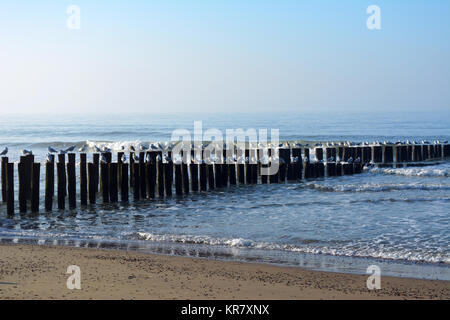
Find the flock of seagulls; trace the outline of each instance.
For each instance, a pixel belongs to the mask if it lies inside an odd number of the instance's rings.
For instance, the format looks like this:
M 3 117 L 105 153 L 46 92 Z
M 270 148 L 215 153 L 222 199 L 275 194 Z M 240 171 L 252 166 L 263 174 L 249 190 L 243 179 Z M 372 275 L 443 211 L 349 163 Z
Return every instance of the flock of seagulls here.
M 298 142 L 286 142 L 275 145 L 271 143 L 250 143 L 250 148 L 288 148 L 295 147 L 299 148 L 324 147 L 372 146 L 401 145 L 415 145 L 448 144 L 448 140 L 445 141 L 435 140 L 431 143 L 427 140 L 415 141 L 408 140 L 404 141 L 399 140 L 394 143 L 390 141 L 375 141 L 371 143 L 368 141 L 357 143 L 349 141 L 339 142 L 331 142 L 315 143 L 313 146 L 308 143 L 303 144 Z M 139 144 L 136 146 L 131 145 L 127 148 L 122 145 L 119 150 L 125 151 L 128 150 L 133 153 L 134 161 L 139 161 L 139 154 L 135 151 L 144 152 L 148 150 L 159 151 L 170 151 L 174 149 L 175 144 L 170 142 L 156 142 L 149 144 Z M 213 142 L 204 144 L 190 144 L 190 147 L 195 150 L 202 150 L 206 149 L 215 150 L 227 149 L 228 145 L 224 142 L 223 146 Z M 48 146 L 48 150 L 47 159 L 53 158 L 55 153 L 64 154 L 75 151 L 76 145 L 72 145 L 65 149 L 57 150 L 51 146 Z M 99 146 L 95 145 L 91 148 L 96 152 L 101 154 L 101 161 L 108 162 L 105 153 L 110 153 L 112 150 L 106 146 Z M 234 154 L 232 157 L 227 158 L 227 162 L 244 163 L 253 163 L 257 159 L 241 156 L 237 158 Z M 262 164 L 267 163 L 277 160 L 283 163 L 284 159 L 278 157 L 278 155 L 272 156 L 263 155 L 261 159 Z M 81 153 L 86 152 L 90 149 L 86 143 L 77 150 Z M 22 149 L 21 154 L 25 156 L 33 154 L 32 150 Z M 218 162 L 222 160 L 213 154 L 209 161 L 213 163 Z M 349 158 L 347 163 L 360 163 L 361 159 L 359 157 L 355 159 Z M 204 162 L 197 153 L 193 160 L 198 163 Z M 6 147 L 0 152 L 0 156 L 4 156 L 8 154 L 8 147 Z M 295 163 L 300 161 L 299 157 L 291 157 L 291 162 Z M 165 161 L 172 161 L 166 153 L 163 157 Z M 336 158 L 330 157 L 327 162 L 334 162 Z M 126 163 L 127 159 L 124 153 L 122 160 Z M 157 161 L 161 161 L 161 156 L 158 155 Z M 174 161 L 181 161 L 182 159 L 175 158 Z M 185 146 L 184 142 L 181 142 L 181 147 Z M 146 160 L 150 161 L 149 153 Z M 304 160 L 309 162 L 309 159 Z

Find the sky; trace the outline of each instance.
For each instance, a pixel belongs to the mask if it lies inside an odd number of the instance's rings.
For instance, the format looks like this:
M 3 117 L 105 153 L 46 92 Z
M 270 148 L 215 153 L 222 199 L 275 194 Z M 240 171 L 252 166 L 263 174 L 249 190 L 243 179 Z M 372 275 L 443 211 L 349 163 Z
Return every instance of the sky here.
M 199 112 L 295 112 L 450 111 L 450 0 L 389 0 L 385 1 L 369 0 L 273 0 L 157 0 L 90 0 L 1 0 L 0 5 L 0 113 L 56 113 Z M 381 30 L 369 30 L 365 24 L 369 16 L 365 11 L 369 5 L 379 5 L 381 16 Z M 80 7 L 80 30 L 67 28 L 68 8 L 71 4 Z

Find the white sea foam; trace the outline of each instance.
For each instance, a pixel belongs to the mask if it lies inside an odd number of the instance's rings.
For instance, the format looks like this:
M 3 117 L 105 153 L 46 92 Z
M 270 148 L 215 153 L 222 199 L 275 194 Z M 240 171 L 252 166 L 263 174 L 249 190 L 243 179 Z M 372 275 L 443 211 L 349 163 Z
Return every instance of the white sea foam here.
M 447 163 L 439 166 L 421 167 L 394 168 L 370 168 L 368 171 L 371 173 L 385 174 L 398 175 L 408 176 L 431 177 L 450 177 L 450 167 Z
M 308 188 L 326 192 L 385 192 L 390 191 L 413 190 L 450 190 L 450 185 L 444 184 L 431 184 L 415 183 L 405 184 L 383 183 L 352 184 L 344 184 L 336 185 L 328 184 L 310 183 L 306 185 Z
M 358 257 L 377 258 L 418 262 L 439 263 L 450 264 L 450 254 L 446 251 L 433 253 L 416 251 L 415 252 L 410 249 L 402 247 L 394 248 L 396 247 L 385 248 L 381 245 L 371 245 L 359 243 L 355 243 L 343 246 L 312 245 L 311 241 L 307 241 L 303 244 L 297 245 L 268 243 L 266 242 L 259 242 L 241 238 L 217 238 L 206 236 L 178 235 L 164 235 L 141 232 L 129 235 L 129 239 L 139 240 L 185 244 L 192 244 L 216 246 L 223 246 L 246 249 L 280 250 L 294 252 L 316 254 L 324 254 L 336 256 Z

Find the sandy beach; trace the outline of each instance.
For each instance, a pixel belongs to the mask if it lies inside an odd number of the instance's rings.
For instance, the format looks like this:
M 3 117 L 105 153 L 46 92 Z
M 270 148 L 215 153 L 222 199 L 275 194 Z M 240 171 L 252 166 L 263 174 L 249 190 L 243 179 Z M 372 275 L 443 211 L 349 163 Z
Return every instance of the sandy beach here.
M 367 276 L 314 271 L 290 267 L 282 267 L 260 264 L 216 261 L 191 258 L 157 255 L 136 252 L 32 245 L 9 245 L 0 245 L 0 299 L 450 299 L 450 282 L 388 277 L 381 277 L 382 290 L 369 291 L 366 286 Z M 68 290 L 66 283 L 69 276 L 66 272 L 69 265 L 78 265 L 81 270 L 81 289 Z

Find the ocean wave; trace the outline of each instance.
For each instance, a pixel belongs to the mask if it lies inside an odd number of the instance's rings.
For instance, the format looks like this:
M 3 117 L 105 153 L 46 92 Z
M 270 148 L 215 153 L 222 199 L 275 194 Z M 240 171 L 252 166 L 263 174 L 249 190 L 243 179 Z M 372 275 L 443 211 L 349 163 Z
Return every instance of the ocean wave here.
M 425 167 L 419 167 L 397 168 L 372 168 L 367 171 L 371 173 L 381 174 L 398 175 L 407 176 L 430 177 L 450 177 L 450 167 L 446 164 L 441 166 Z
M 343 245 L 339 247 L 328 246 L 321 241 L 303 240 L 298 245 L 261 242 L 240 238 L 217 238 L 206 236 L 178 235 L 165 235 L 139 232 L 131 234 L 127 237 L 131 240 L 139 240 L 157 242 L 165 242 L 183 244 L 208 245 L 211 246 L 223 246 L 235 248 L 250 249 L 278 250 L 302 253 L 317 254 L 323 254 L 335 256 L 360 257 L 363 258 L 377 258 L 393 260 L 402 260 L 414 262 L 443 263 L 450 264 L 450 254 L 443 252 L 415 252 L 409 249 L 403 247 L 395 248 L 385 248 L 382 246 L 375 246 L 371 247 L 363 244 L 353 244 Z
M 310 183 L 306 185 L 307 188 L 316 190 L 324 192 L 386 192 L 391 191 L 414 190 L 421 190 L 425 191 L 440 190 L 450 190 L 450 185 L 442 184 L 419 184 L 421 183 L 413 184 L 379 184 L 375 183 L 371 184 L 351 184 L 331 185 L 314 183 Z

